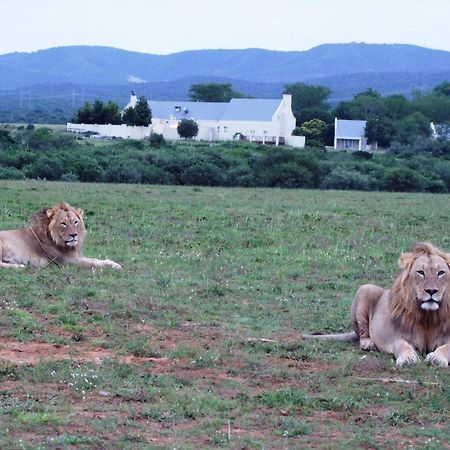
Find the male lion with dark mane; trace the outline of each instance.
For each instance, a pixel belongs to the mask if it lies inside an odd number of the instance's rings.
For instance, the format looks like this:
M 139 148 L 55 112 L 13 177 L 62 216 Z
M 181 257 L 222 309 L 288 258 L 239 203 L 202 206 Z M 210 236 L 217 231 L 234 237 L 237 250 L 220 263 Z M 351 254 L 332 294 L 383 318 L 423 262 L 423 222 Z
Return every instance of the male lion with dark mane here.
M 361 286 L 354 297 L 351 307 L 351 318 L 354 331 L 349 333 L 322 335 L 304 335 L 305 339 L 316 338 L 328 340 L 350 341 L 359 340 L 361 350 L 376 350 L 394 353 L 396 360 L 396 364 L 400 366 L 417 362 L 419 353 L 427 354 L 426 361 L 437 366 L 446 367 L 450 360 L 450 255 L 427 243 L 418 243 L 410 253 L 403 253 L 399 260 L 399 265 L 402 270 L 389 290 L 370 284 Z
M 61 203 L 51 208 L 44 208 L 33 215 L 31 225 L 25 229 L 0 231 L 0 267 L 20 268 L 28 265 L 34 267 L 45 267 L 52 263 L 57 264 L 75 264 L 86 268 L 101 267 L 110 267 L 116 269 L 122 269 L 121 265 L 109 259 L 104 260 L 82 257 L 81 247 L 86 233 L 83 220 L 83 211 L 72 207 L 66 203 Z

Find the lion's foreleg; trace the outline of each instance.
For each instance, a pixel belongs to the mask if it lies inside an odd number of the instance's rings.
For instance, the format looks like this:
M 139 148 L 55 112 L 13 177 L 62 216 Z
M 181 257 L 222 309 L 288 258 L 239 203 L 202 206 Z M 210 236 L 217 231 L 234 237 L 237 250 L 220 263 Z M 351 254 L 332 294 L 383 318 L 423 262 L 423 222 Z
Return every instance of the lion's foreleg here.
M 23 268 L 26 266 L 23 264 L 11 263 L 3 261 L 3 255 L 4 257 L 3 250 L 3 244 L 1 240 L 0 241 L 0 267 L 7 268 Z
M 75 261 L 74 262 L 74 263 L 83 267 L 87 268 L 110 267 L 114 269 L 118 270 L 122 269 L 122 266 L 114 261 L 108 259 L 102 260 L 94 258 L 93 258 L 82 257 Z
M 434 351 L 430 353 L 426 356 L 426 361 L 432 364 L 442 367 L 446 367 L 449 365 L 450 357 L 450 342 L 439 347 Z
M 382 294 L 383 289 L 370 285 L 363 285 L 358 290 L 352 303 L 351 312 L 354 331 L 358 334 L 360 343 L 360 348 L 365 351 L 376 350 L 376 347 L 370 336 L 370 322 L 373 312 L 374 303 L 379 299 L 379 289 Z M 375 287 L 375 296 L 373 292 Z
M 418 362 L 418 355 L 412 345 L 408 343 L 404 338 L 400 338 L 395 340 L 393 348 L 397 366 L 401 366 L 407 364 L 412 364 Z
M 19 268 L 19 269 L 27 267 L 23 264 L 21 264 L 9 263 L 1 261 L 0 263 L 0 267 L 7 268 Z

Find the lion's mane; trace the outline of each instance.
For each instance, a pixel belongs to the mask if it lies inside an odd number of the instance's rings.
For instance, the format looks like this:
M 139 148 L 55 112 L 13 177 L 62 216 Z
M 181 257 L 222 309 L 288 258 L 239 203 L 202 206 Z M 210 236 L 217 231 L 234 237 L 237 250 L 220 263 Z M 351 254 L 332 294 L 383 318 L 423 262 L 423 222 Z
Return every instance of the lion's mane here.
M 81 249 L 86 232 L 83 219 L 83 214 L 82 210 L 73 208 L 73 207 L 66 203 L 62 202 L 51 208 L 44 208 L 35 213 L 32 217 L 31 226 L 38 239 L 42 242 L 46 243 L 50 240 L 59 250 L 68 253 L 72 252 L 80 253 Z M 64 244 L 66 243 L 56 231 L 56 222 L 59 216 L 62 212 L 73 212 L 78 216 L 80 223 L 78 231 L 78 238 L 77 245 L 71 248 Z
M 403 270 L 397 277 L 394 282 L 390 292 L 389 312 L 392 318 L 399 327 L 403 329 L 413 329 L 428 334 L 433 330 L 440 329 L 440 334 L 445 335 L 450 333 L 450 290 L 448 287 L 444 294 L 441 307 L 435 311 L 426 311 L 420 308 L 412 285 L 411 272 L 411 267 L 413 263 L 418 257 L 436 255 L 441 257 L 450 265 L 450 256 L 429 243 L 422 242 L 415 245 L 411 253 L 402 254 L 399 260 L 399 265 Z

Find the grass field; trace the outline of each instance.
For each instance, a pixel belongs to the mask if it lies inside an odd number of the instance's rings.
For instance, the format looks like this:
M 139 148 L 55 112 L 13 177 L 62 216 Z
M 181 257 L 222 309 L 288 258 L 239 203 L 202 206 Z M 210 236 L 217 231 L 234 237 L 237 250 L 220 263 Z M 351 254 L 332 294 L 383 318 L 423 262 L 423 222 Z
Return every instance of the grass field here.
M 422 239 L 450 251 L 450 195 L 369 193 L 295 190 L 233 189 L 1 181 L 0 186 L 0 229 L 24 227 L 35 210 L 63 200 L 84 209 L 88 233 L 84 250 L 86 256 L 114 259 L 124 265 L 123 271 L 85 271 L 73 266 L 1 271 L 0 318 L 0 449 L 70 448 L 191 449 L 215 448 L 334 448 L 449 449 L 450 369 L 440 369 L 421 364 L 397 369 L 391 355 L 361 352 L 355 344 L 301 341 L 301 332 L 350 330 L 349 307 L 358 285 L 368 282 L 389 286 L 397 271 L 398 255 Z

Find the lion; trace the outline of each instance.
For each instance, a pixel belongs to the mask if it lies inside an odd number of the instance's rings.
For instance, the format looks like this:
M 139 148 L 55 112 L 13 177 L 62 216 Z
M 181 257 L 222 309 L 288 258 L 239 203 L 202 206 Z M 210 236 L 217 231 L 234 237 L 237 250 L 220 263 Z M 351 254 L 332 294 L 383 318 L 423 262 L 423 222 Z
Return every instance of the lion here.
M 375 285 L 365 284 L 358 289 L 351 306 L 351 318 L 354 331 L 349 333 L 322 335 L 303 335 L 306 339 L 316 338 L 328 340 L 351 341 L 359 341 L 360 349 L 365 350 L 377 350 L 394 354 L 398 366 L 415 363 L 419 360 L 419 354 L 426 354 L 426 362 L 442 367 L 447 367 L 450 360 L 450 274 L 450 256 L 429 243 L 423 242 L 416 244 L 411 253 L 402 253 L 398 262 L 401 271 L 390 289 L 385 289 Z
M 27 266 L 39 268 L 45 267 L 52 263 L 57 265 L 74 264 L 87 268 L 102 267 L 110 267 L 116 269 L 122 269 L 121 265 L 109 259 L 103 260 L 92 258 L 82 257 L 81 248 L 86 232 L 83 220 L 83 213 L 82 209 L 76 209 L 66 203 L 60 203 L 51 208 L 45 208 L 35 213 L 32 218 L 31 225 L 25 229 L 0 231 L 0 267 L 13 268 L 21 268 Z

